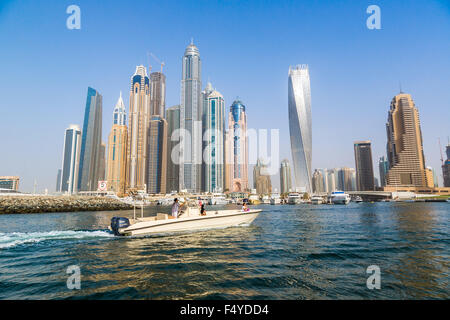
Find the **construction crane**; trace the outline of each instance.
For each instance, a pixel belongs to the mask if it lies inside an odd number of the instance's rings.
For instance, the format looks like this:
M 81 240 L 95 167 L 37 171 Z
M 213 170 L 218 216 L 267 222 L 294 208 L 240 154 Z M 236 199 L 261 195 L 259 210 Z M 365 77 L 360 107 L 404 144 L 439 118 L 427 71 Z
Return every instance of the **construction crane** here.
M 157 58 L 154 54 L 150 52 L 150 54 L 161 66 L 161 74 L 163 71 L 163 67 L 165 66 L 165 62 L 161 62 L 160 59 Z
M 444 161 L 443 156 L 442 149 L 440 141 L 440 138 L 438 138 L 439 148 L 441 157 L 440 161 L 441 159 L 441 163 L 442 167 L 444 165 Z

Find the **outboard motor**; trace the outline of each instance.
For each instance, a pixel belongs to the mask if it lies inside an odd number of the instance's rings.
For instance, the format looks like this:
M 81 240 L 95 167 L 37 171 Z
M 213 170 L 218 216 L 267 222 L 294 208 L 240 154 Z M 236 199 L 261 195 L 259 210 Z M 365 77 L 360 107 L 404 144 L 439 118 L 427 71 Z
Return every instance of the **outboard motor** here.
M 125 228 L 131 225 L 128 218 L 122 217 L 113 217 L 111 220 L 111 228 L 114 234 L 119 236 L 121 235 L 118 230 L 120 229 L 118 228 Z

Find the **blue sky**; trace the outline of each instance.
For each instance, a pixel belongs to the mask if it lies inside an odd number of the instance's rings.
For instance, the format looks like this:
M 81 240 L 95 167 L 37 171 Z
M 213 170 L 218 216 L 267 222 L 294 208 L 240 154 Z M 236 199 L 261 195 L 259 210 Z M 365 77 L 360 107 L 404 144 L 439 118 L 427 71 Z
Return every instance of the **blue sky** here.
M 449 135 L 450 99 L 450 1 L 397 1 L 173 1 L 10 1 L 0 0 L 0 151 L 0 175 L 20 175 L 22 191 L 32 191 L 34 178 L 38 183 L 38 190 L 54 191 L 57 171 L 60 167 L 64 131 L 70 123 L 82 124 L 87 87 L 92 86 L 103 95 L 103 141 L 107 140 L 112 121 L 112 111 L 121 90 L 127 107 L 130 78 L 137 64 L 148 64 L 147 52 L 152 52 L 167 64 L 164 69 L 167 77 L 167 107 L 178 104 L 180 97 L 181 58 L 192 37 L 201 54 L 203 85 L 209 80 L 225 97 L 227 110 L 238 95 L 247 107 L 248 125 L 253 128 L 280 129 L 281 157 L 290 157 L 287 103 L 287 76 L 289 65 L 309 64 L 311 80 L 313 131 L 313 168 L 354 167 L 353 141 L 372 139 L 375 167 L 379 156 L 385 155 L 386 136 L 385 125 L 390 101 L 399 91 L 400 81 L 404 92 L 411 93 L 420 112 L 426 162 L 441 174 L 438 136 L 444 146 Z M 73 3 L 81 8 L 81 30 L 66 29 L 66 8 Z M 373 3 L 381 8 L 381 30 L 368 30 L 366 8 Z M 149 60 L 155 70 L 160 70 L 156 60 Z M 279 186 L 278 176 L 271 179 L 275 187 Z

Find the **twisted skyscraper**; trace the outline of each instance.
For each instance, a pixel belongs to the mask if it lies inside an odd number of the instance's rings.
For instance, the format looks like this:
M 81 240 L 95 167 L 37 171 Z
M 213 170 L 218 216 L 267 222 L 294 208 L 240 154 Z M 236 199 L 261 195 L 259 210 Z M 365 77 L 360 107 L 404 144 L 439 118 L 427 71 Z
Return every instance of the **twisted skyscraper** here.
M 288 98 L 289 120 L 290 136 L 294 170 L 295 182 L 295 186 L 299 188 L 304 192 L 311 193 L 312 189 L 311 176 L 312 148 L 312 131 L 311 108 L 310 83 L 309 73 L 307 64 L 289 68 L 288 87 Z

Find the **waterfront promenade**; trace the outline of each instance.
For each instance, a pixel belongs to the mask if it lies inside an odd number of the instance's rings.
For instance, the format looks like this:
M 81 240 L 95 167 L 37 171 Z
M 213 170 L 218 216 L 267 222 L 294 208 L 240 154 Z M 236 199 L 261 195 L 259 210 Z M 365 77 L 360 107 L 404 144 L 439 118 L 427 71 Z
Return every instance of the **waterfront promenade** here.
M 27 213 L 63 212 L 88 211 L 100 211 L 119 210 L 130 209 L 133 207 L 116 199 L 105 197 L 77 196 L 39 196 L 0 196 L 0 214 Z

